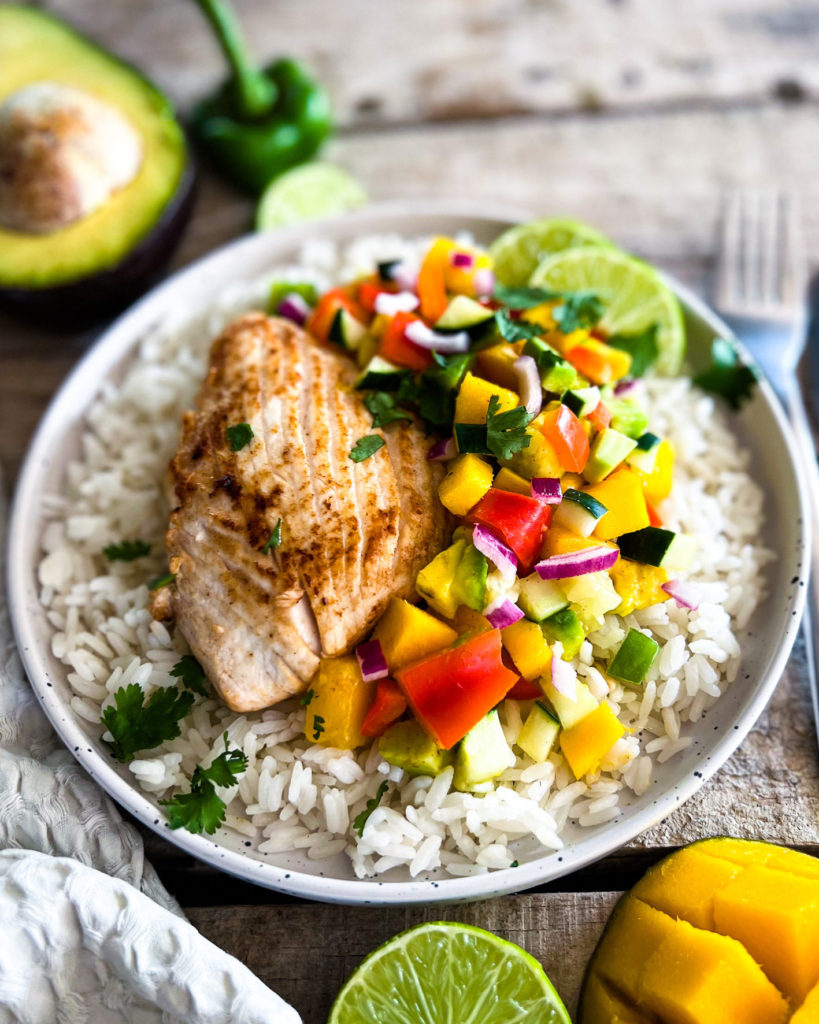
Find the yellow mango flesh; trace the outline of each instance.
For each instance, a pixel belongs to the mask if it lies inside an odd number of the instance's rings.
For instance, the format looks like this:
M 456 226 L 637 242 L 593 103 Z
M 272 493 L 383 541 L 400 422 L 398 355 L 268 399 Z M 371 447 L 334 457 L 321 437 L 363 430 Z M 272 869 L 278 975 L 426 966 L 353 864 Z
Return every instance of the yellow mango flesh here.
M 810 992 L 804 1002 L 794 1014 L 791 1018 L 791 1024 L 817 1024 L 819 1021 L 819 985 L 816 985 Z
M 703 844 L 696 844 L 679 851 L 676 855 L 666 858 L 649 870 L 632 889 L 632 895 L 674 918 L 680 918 L 699 928 L 714 931 L 714 897 L 716 890 L 731 881 L 741 870 L 738 866 L 711 856 L 702 850 Z
M 529 680 L 533 680 L 550 672 L 552 652 L 538 624 L 522 618 L 517 622 L 503 629 L 501 633 L 503 645 L 507 651 L 520 675 Z
M 369 742 L 359 731 L 365 715 L 375 696 L 376 682 L 364 682 L 356 657 L 352 654 L 339 657 L 323 659 L 316 675 L 309 685 L 314 695 L 307 706 L 305 724 L 305 736 L 309 741 L 331 747 L 350 750 Z
M 670 494 L 673 480 L 673 468 L 674 456 L 672 447 L 668 441 L 662 441 L 659 447 L 654 468 L 651 474 L 647 474 L 636 471 L 641 478 L 645 495 L 648 501 L 655 506 Z
M 584 988 L 582 1007 L 582 1021 L 604 1021 L 608 1024 L 655 1024 L 656 1019 L 653 1015 L 649 1016 L 624 1000 L 613 986 L 609 985 L 596 975 L 591 975 Z
M 452 463 L 438 489 L 438 495 L 443 505 L 454 515 L 463 516 L 477 503 L 492 486 L 493 472 L 491 465 L 475 454 L 467 453 L 458 456 Z
M 468 372 L 461 383 L 456 400 L 455 423 L 484 424 L 492 395 L 498 396 L 498 412 L 514 409 L 520 404 L 518 396 L 515 392 L 476 376 Z
M 602 481 L 584 488 L 586 492 L 604 505 L 609 510 L 599 519 L 593 535 L 601 540 L 612 540 L 623 534 L 642 529 L 650 524 L 641 480 L 638 474 L 628 467 L 624 466 L 617 469 Z
M 531 496 L 531 486 L 529 481 L 506 467 L 502 467 L 495 478 L 493 485 L 496 489 L 522 494 L 526 496 Z
M 640 982 L 644 963 L 661 944 L 673 934 L 675 923 L 673 919 L 629 895 L 619 903 L 614 912 L 593 960 L 590 976 L 596 974 L 615 987 L 634 1005 L 638 1005 Z M 590 1017 L 584 1013 L 583 1024 L 604 1024 L 604 1020 Z
M 512 366 L 520 354 L 511 344 L 501 343 L 478 352 L 476 359 L 476 367 L 482 377 L 510 390 L 515 390 L 518 385 L 518 378 Z
M 610 571 L 610 576 L 615 589 L 622 601 L 614 611 L 620 615 L 626 615 L 632 612 L 670 599 L 670 595 L 662 589 L 662 585 L 668 581 L 668 573 L 664 568 L 652 566 L 621 557 Z
M 597 769 L 601 761 L 611 748 L 625 733 L 625 728 L 619 721 L 607 703 L 603 702 L 593 711 L 570 728 L 564 730 L 560 735 L 560 743 L 561 749 L 575 776 L 579 779 L 588 773 Z
M 529 445 L 514 454 L 507 462 L 508 466 L 517 474 L 527 479 L 535 477 L 560 477 L 563 470 L 554 448 L 551 444 L 536 426 L 538 420 L 533 420 L 526 432 L 529 439 Z
M 457 631 L 423 610 L 400 598 L 393 597 L 374 631 L 374 638 L 379 640 L 387 664 L 392 672 L 451 645 L 458 637 Z
M 560 525 L 551 525 L 545 537 L 541 549 L 542 557 L 549 557 L 560 554 L 568 553 L 601 546 L 600 539 L 592 537 L 583 537 Z

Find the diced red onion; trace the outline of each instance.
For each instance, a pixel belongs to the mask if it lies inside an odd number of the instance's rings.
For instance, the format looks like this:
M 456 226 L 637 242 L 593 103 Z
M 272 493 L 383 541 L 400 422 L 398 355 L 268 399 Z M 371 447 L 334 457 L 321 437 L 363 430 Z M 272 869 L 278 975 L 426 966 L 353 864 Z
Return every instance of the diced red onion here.
M 614 388 L 614 393 L 618 398 L 635 397 L 643 393 L 643 388 L 641 382 L 637 380 L 620 381 Z
M 376 296 L 374 304 L 375 312 L 380 315 L 393 316 L 400 312 L 411 312 L 419 306 L 419 298 L 410 291 L 402 291 L 397 293 L 381 292 Z
M 473 279 L 473 287 L 477 296 L 482 297 L 486 297 L 490 296 L 494 293 L 495 285 L 495 277 L 493 271 L 486 267 L 478 269 L 475 273 Z
M 562 645 L 558 642 L 553 645 L 553 654 L 551 664 L 551 682 L 554 688 L 562 695 L 576 703 L 577 697 L 577 674 L 572 664 L 562 658 Z
M 679 606 L 692 610 L 697 610 L 701 601 L 701 596 L 700 592 L 696 586 L 690 583 L 674 579 L 662 584 L 661 589 L 674 599 Z
M 478 551 L 487 557 L 497 568 L 504 578 L 511 579 L 516 575 L 518 563 L 516 555 L 486 527 L 478 523 L 473 530 L 472 542 Z
M 464 269 L 468 269 L 472 267 L 474 263 L 474 256 L 469 253 L 457 251 L 451 255 L 451 263 L 453 267 Z
M 524 617 L 524 612 L 507 597 L 499 607 L 484 613 L 487 620 L 489 621 L 493 628 L 502 629 L 518 621 Z
M 532 496 L 542 501 L 547 504 L 559 504 L 562 499 L 562 495 L 559 478 L 542 478 L 536 477 L 531 480 L 530 484 Z
M 454 458 L 457 454 L 457 449 L 454 438 L 450 437 L 438 441 L 430 448 L 427 457 L 428 461 L 446 461 Z
M 601 545 L 579 551 L 552 556 L 536 563 L 535 568 L 541 578 L 546 579 L 565 579 L 585 575 L 591 573 L 610 569 L 617 562 L 618 554 L 617 549 Z
M 463 353 L 468 351 L 470 346 L 470 338 L 467 332 L 459 332 L 452 334 L 443 334 L 434 331 L 421 320 L 414 320 L 406 328 L 404 333 L 406 338 L 423 348 L 442 353 Z
M 417 288 L 418 272 L 418 268 L 407 261 L 402 261 L 393 269 L 392 274 L 393 281 L 403 290 L 413 291 Z
M 359 645 L 356 649 L 356 655 L 364 682 L 376 681 L 389 675 L 389 670 L 379 641 L 375 639 Z
M 542 402 L 542 387 L 536 362 L 533 357 L 525 355 L 517 358 L 512 365 L 518 380 L 518 387 L 520 398 L 528 413 L 530 420 L 535 418 L 541 412 Z
M 277 306 L 277 314 L 296 323 L 300 326 L 304 325 L 312 309 L 303 297 L 303 296 L 296 292 L 291 292 L 284 296 Z

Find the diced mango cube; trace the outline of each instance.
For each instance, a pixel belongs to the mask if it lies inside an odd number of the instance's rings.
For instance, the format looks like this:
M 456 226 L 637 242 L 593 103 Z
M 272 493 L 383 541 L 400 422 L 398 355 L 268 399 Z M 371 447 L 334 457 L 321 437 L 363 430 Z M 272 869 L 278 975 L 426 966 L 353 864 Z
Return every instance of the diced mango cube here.
M 595 974 L 590 974 L 584 986 L 580 1017 L 581 1024 L 656 1024 L 656 1019 L 626 1001 L 614 985 L 608 984 Z
M 625 733 L 625 729 L 607 703 L 603 702 L 597 708 L 574 725 L 561 733 L 560 744 L 563 753 L 576 778 L 580 779 L 588 773 L 597 769 L 601 761 L 611 748 Z
M 626 615 L 632 612 L 670 599 L 670 595 L 662 589 L 662 585 L 668 581 L 668 572 L 664 569 L 620 557 L 609 572 L 614 587 L 621 600 L 615 611 L 618 615 Z
M 544 303 L 534 306 L 523 312 L 522 319 L 527 322 L 535 324 L 544 328 L 544 330 L 553 331 L 556 327 L 556 322 L 553 315 L 553 311 L 560 302 L 558 301 Z
M 527 679 L 532 680 L 548 673 L 551 665 L 552 653 L 539 625 L 526 619 L 522 619 L 503 629 L 501 634 L 503 644 L 520 675 Z
M 463 516 L 476 504 L 492 486 L 493 476 L 492 466 L 476 454 L 466 453 L 458 456 L 451 464 L 446 475 L 439 486 L 438 495 L 443 505 L 454 515 Z
M 400 598 L 392 597 L 374 632 L 374 638 L 379 640 L 388 666 L 392 672 L 453 644 L 458 636 L 455 630 L 427 612 Z
M 819 878 L 819 858 L 785 847 L 759 841 L 735 839 L 730 837 L 716 837 L 697 844 L 707 848 L 708 855 L 728 860 L 741 865 L 760 864 L 796 875 L 812 878 Z
M 714 931 L 714 897 L 716 892 L 742 870 L 738 865 L 709 856 L 702 848 L 703 844 L 695 844 L 678 851 L 675 855 L 664 859 L 648 871 L 632 889 L 632 895 L 642 900 L 650 906 L 675 918 L 680 918 L 699 928 Z
M 454 616 L 446 621 L 459 635 L 479 633 L 492 629 L 491 623 L 481 613 L 461 603 L 457 609 Z
M 476 376 L 468 371 L 460 386 L 456 400 L 455 423 L 485 424 L 490 400 L 494 394 L 498 397 L 498 412 L 514 409 L 520 404 L 518 396 L 515 392 Z
M 518 378 L 513 366 L 519 355 L 518 351 L 511 345 L 507 343 L 501 343 L 479 351 L 476 357 L 476 368 L 482 377 L 514 392 L 518 385 Z
M 522 494 L 526 496 L 531 496 L 531 485 L 529 481 L 506 467 L 502 467 L 495 478 L 493 485 L 496 489 L 518 493 Z
M 622 534 L 642 529 L 650 524 L 641 477 L 628 466 L 621 466 L 600 482 L 586 487 L 585 491 L 605 506 L 609 510 L 599 519 L 593 535 L 602 540 L 613 540 Z
M 317 673 L 311 681 L 308 693 L 312 690 L 313 695 L 307 706 L 305 725 L 305 737 L 311 742 L 342 749 L 350 750 L 369 742 L 361 733 L 360 728 L 366 713 L 375 696 L 376 682 L 364 682 L 356 657 L 352 655 L 322 659 Z
M 583 537 L 573 531 L 559 525 L 552 525 L 546 534 L 541 549 L 542 556 L 546 557 L 583 550 L 589 548 L 599 547 L 601 543 L 598 538 L 590 537 Z
M 626 352 L 616 349 L 593 337 L 588 337 L 579 343 L 564 343 L 564 357 L 585 377 L 593 384 L 602 386 L 615 383 L 627 374 L 631 366 L 631 356 Z
M 791 1018 L 790 1024 L 819 1024 L 819 984 L 817 984 L 809 993 L 804 1001 Z
M 672 490 L 674 456 L 673 449 L 668 441 L 664 439 L 659 446 L 653 471 L 649 474 L 635 470 L 641 478 L 646 499 L 655 507 L 668 496 Z
M 559 477 L 564 470 L 553 446 L 535 425 L 538 420 L 534 420 L 527 428 L 526 433 L 529 438 L 529 445 L 514 454 L 511 459 L 506 461 L 506 465 L 516 473 L 529 480 L 535 477 Z
M 613 985 L 632 1002 L 637 1003 L 643 965 L 655 950 L 668 938 L 674 935 L 675 920 L 628 894 L 621 900 L 613 913 L 601 943 L 591 963 L 590 975 L 597 974 Z M 599 1021 L 588 1018 L 588 1024 L 600 1024 Z

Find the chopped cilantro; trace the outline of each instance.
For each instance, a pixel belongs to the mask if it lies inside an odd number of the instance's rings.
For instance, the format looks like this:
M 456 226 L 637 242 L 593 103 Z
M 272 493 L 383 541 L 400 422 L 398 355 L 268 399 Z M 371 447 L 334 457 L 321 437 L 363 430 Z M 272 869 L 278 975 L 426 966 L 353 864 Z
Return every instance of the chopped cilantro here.
M 386 780 L 381 782 L 374 797 L 366 801 L 365 809 L 357 815 L 352 825 L 361 837 L 365 826 L 372 813 L 380 803 L 383 796 L 388 788 L 388 783 Z
M 528 309 L 563 297 L 563 293 L 536 287 L 509 287 L 499 283 L 496 286 L 493 297 L 503 305 L 515 309 Z
M 394 421 L 412 421 L 412 417 L 406 412 L 396 407 L 395 398 L 392 394 L 382 391 L 374 391 L 364 395 L 364 404 L 373 417 L 373 428 L 383 427 Z
M 226 436 L 230 446 L 231 450 L 235 452 L 240 450 L 250 443 L 254 436 L 253 430 L 248 423 L 244 422 L 231 426 L 226 429 Z
M 324 716 L 314 715 L 313 722 L 313 740 L 318 741 L 320 737 L 325 730 L 325 721 Z
M 604 311 L 603 304 L 597 295 L 588 291 L 579 291 L 565 294 L 563 304 L 553 310 L 553 316 L 560 330 L 565 334 L 569 334 L 578 329 L 594 327 L 600 320 Z
M 655 322 L 643 331 L 633 334 L 612 335 L 607 341 L 612 347 L 627 352 L 632 358 L 629 376 L 633 378 L 642 377 L 651 367 L 659 356 L 659 348 L 657 340 L 658 326 Z
M 515 861 L 511 862 L 510 867 L 515 868 L 519 866 L 519 861 L 517 860 L 513 860 Z
M 540 325 L 521 320 L 514 320 L 507 309 L 502 309 L 495 312 L 495 319 L 498 330 L 504 339 L 512 343 L 538 337 L 544 334 L 544 328 Z
M 149 555 L 151 550 L 151 546 L 141 540 L 126 540 L 116 544 L 107 545 L 103 550 L 104 556 L 110 561 L 131 561 Z
M 224 732 L 225 751 L 216 757 L 209 767 L 196 766 L 191 779 L 190 791 L 159 802 L 167 808 L 170 828 L 175 829 L 182 827 L 195 834 L 203 832 L 213 834 L 225 819 L 226 805 L 216 792 L 216 786 L 227 787 L 234 785 L 237 776 L 247 769 L 247 757 L 238 749 L 228 750 L 228 734 Z
M 124 762 L 131 760 L 138 751 L 153 748 L 180 735 L 179 720 L 185 717 L 193 705 L 194 697 L 192 693 L 172 687 L 158 688 L 146 701 L 144 692 L 138 684 L 133 683 L 116 691 L 113 704 L 102 712 L 102 721 L 112 736 L 112 740 L 108 741 L 117 760 Z
M 349 454 L 349 458 L 356 463 L 364 461 L 385 445 L 384 439 L 378 435 L 367 435 L 358 439 Z
M 307 707 L 312 702 L 315 697 L 315 691 L 311 688 L 309 688 L 300 699 L 300 705 L 303 707 Z
M 157 577 L 149 581 L 147 585 L 150 591 L 154 591 L 168 585 L 176 579 L 175 573 L 168 573 L 162 576 Z
M 522 406 L 498 413 L 499 401 L 498 395 L 492 395 L 488 406 L 486 422 L 487 446 L 492 454 L 502 460 L 508 460 L 517 452 L 530 445 L 530 436 L 525 429 L 529 419 L 528 411 Z
M 276 524 L 271 533 L 269 538 L 263 546 L 261 550 L 263 554 L 268 554 L 270 550 L 280 547 L 282 540 L 282 519 L 279 517 Z
M 693 383 L 705 390 L 721 396 L 735 409 L 739 409 L 743 402 L 750 398 L 758 379 L 758 372 L 755 367 L 741 362 L 737 352 L 729 340 L 722 338 L 714 338 L 711 353 L 712 361 L 711 365 L 693 378 Z
M 170 671 L 170 675 L 179 678 L 186 689 L 205 697 L 210 695 L 209 683 L 202 667 L 196 658 L 192 655 L 184 655 L 174 666 Z

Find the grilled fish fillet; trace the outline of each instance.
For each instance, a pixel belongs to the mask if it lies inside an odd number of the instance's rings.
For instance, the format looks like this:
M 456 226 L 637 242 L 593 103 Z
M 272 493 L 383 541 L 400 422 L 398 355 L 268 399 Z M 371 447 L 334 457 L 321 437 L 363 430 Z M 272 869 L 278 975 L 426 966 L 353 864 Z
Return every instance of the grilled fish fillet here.
M 418 570 L 442 548 L 449 525 L 435 494 L 443 470 L 426 459 L 428 445 L 418 427 L 401 421 L 381 430 L 387 445 L 362 462 L 354 463 L 348 456 L 358 438 L 373 432 L 372 419 L 352 386 L 356 370 L 349 359 L 324 347 L 288 321 L 248 313 L 227 328 L 212 346 L 209 371 L 192 411 L 184 413 L 181 442 L 169 468 L 172 506 L 166 540 L 174 582 L 155 593 L 153 612 L 160 618 L 173 618 L 225 702 L 238 712 L 264 708 L 303 690 L 323 657 L 347 652 L 370 631 L 392 595 L 410 596 Z M 243 422 L 250 425 L 254 437 L 238 451 L 232 451 L 226 429 Z M 281 518 L 281 545 L 263 550 Z

